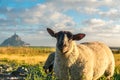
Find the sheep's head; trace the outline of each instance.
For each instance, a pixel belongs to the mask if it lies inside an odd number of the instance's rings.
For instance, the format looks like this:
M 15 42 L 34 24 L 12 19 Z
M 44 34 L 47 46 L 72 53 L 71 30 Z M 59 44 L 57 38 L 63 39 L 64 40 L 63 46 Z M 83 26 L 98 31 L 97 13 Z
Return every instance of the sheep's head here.
M 82 33 L 81 33 L 73 35 L 71 32 L 67 31 L 60 31 L 56 33 L 52 30 L 49 28 L 47 28 L 48 33 L 53 37 L 55 37 L 57 39 L 57 43 L 56 46 L 58 50 L 62 53 L 64 53 L 68 52 L 71 47 L 72 44 L 71 44 L 73 40 L 80 40 L 86 35 Z

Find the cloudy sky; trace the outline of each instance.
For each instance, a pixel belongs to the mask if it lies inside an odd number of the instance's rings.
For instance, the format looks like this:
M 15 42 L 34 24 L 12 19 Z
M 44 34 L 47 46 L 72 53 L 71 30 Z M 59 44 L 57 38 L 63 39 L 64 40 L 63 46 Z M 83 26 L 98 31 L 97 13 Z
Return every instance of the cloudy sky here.
M 97 41 L 101 41 L 104 42 L 110 46 L 120 46 L 120 0 L 0 0 L 0 43 L 1 43 L 7 38 L 11 36 L 16 32 L 24 41 L 30 43 L 31 45 L 38 46 L 55 46 L 55 44 L 56 40 L 54 38 L 50 37 L 46 30 L 47 26 L 48 27 L 56 31 L 56 32 L 62 30 L 68 30 L 74 33 L 85 33 L 86 37 L 80 41 L 79 42 Z

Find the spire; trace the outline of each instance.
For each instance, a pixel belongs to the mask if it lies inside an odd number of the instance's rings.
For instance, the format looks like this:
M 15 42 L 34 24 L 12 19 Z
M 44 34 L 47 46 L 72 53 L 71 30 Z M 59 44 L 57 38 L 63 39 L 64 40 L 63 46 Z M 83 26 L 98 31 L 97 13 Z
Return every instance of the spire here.
M 12 37 L 19 37 L 15 31 L 14 34 Z
M 14 35 L 17 35 L 15 30 Z

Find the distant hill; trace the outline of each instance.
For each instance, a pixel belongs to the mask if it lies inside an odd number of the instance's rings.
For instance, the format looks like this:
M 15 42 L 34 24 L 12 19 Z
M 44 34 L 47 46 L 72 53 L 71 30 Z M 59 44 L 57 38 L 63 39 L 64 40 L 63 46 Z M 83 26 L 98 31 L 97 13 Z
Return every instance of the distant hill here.
M 2 42 L 0 46 L 29 46 L 30 44 L 23 41 L 22 41 L 20 37 L 15 33 L 15 34 L 10 37 L 7 39 L 3 41 L 3 44 Z

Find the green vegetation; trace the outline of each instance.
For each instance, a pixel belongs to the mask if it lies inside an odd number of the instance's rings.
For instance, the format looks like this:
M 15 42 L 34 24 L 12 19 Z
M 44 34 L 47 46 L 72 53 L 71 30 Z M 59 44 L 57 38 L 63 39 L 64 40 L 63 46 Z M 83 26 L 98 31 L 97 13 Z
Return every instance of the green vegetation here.
M 51 76 L 46 74 L 43 69 L 42 67 L 44 64 L 45 60 L 46 60 L 48 55 L 52 52 L 56 50 L 55 49 L 51 47 L 0 47 L 0 65 L 8 65 L 12 67 L 12 70 L 10 67 L 10 70 L 6 70 L 5 73 L 11 73 L 11 72 L 16 70 L 19 66 L 23 66 L 27 68 L 28 72 L 27 77 L 25 77 L 25 80 L 56 80 L 54 76 L 52 78 Z M 120 80 L 120 53 L 115 54 L 117 53 L 114 54 L 116 65 L 115 71 L 114 75 L 111 80 Z M 106 80 L 106 77 L 104 75 L 98 80 Z

